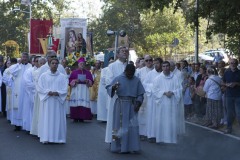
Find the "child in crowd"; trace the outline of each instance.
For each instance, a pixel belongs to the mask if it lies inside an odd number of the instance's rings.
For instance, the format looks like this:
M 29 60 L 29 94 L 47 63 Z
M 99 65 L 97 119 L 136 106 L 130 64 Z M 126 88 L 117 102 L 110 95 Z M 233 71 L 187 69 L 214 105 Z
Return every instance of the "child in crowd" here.
M 193 77 L 189 77 L 186 73 L 184 76 L 183 85 L 182 83 L 183 87 L 183 97 L 184 103 L 185 113 L 185 117 L 186 119 L 190 119 L 191 115 L 192 117 L 193 104 L 192 99 L 194 95 L 194 86 L 195 82 Z

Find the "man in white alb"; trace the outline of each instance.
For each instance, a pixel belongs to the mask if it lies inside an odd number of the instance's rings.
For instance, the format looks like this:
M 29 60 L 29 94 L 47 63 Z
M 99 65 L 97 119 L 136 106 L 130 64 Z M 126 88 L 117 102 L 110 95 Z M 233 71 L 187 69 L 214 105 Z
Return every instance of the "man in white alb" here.
M 182 87 L 179 80 L 177 76 L 173 74 L 170 70 L 170 64 L 167 60 L 162 63 L 162 73 L 154 80 L 153 87 L 153 95 L 155 99 L 156 107 L 156 116 L 157 114 L 156 121 L 156 141 L 157 143 L 161 142 L 166 143 L 177 143 L 177 135 L 179 134 L 178 127 L 178 123 L 184 121 L 184 118 L 180 118 L 178 115 L 178 108 L 182 95 Z
M 68 81 L 65 75 L 61 73 L 57 70 L 59 62 L 58 59 L 54 58 L 50 60 L 50 70 L 49 70 L 45 72 L 39 77 L 37 90 L 38 90 L 39 95 L 40 99 L 39 122 L 39 127 L 37 127 L 42 129 L 39 131 L 38 135 L 40 139 L 40 142 L 45 143 L 51 142 L 54 143 L 66 143 L 66 115 L 64 105 L 65 100 L 67 95 Z
M 146 93 L 145 92 L 148 104 L 147 102 L 147 117 L 146 121 L 147 125 L 147 139 L 148 137 L 150 142 L 155 142 L 156 132 L 156 120 L 155 122 L 156 114 L 156 106 L 154 102 L 155 100 L 152 93 L 154 79 L 159 75 L 161 74 L 162 70 L 162 62 L 163 62 L 162 58 L 155 58 L 154 61 L 154 69 L 147 74 L 145 79 L 143 83 L 144 88 Z
M 28 53 L 24 52 L 23 51 L 21 58 L 21 63 L 13 64 L 15 65 L 10 66 L 9 71 L 11 76 L 12 84 L 12 119 L 11 124 L 15 125 L 15 131 L 19 131 L 23 125 L 23 106 L 24 98 L 27 98 L 27 94 L 28 93 L 24 92 L 24 85 L 23 76 L 26 70 L 32 67 L 31 63 L 28 63 L 29 59 L 29 57 Z
M 139 131 L 140 136 L 141 140 L 145 140 L 145 139 L 147 135 L 147 103 L 148 103 L 147 101 L 146 92 L 144 95 L 144 100 L 140 108 L 138 113 Z M 145 79 L 146 78 L 148 73 L 154 69 L 153 62 L 153 58 L 149 55 L 145 55 L 144 58 L 145 63 L 145 67 L 142 68 L 138 70 L 136 74 L 137 76 L 141 81 L 143 83 Z
M 128 48 L 124 47 L 119 47 L 117 50 L 117 60 L 111 64 L 109 66 L 107 70 L 105 82 L 106 84 L 106 86 L 111 84 L 112 80 L 116 77 L 123 73 L 127 64 L 127 59 L 129 55 L 129 51 Z M 114 103 L 117 98 L 117 95 L 114 95 L 112 98 L 108 97 L 107 108 L 108 112 L 107 117 L 107 124 L 106 129 L 105 142 L 107 143 L 111 143 L 112 141 L 112 132 L 113 114 L 113 107 Z

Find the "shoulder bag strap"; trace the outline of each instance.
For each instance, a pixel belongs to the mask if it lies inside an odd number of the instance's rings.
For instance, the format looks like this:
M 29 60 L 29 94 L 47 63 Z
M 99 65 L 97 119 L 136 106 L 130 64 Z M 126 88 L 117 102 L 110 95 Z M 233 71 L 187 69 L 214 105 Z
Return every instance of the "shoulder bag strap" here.
M 219 83 L 215 80 L 211 78 L 208 78 L 214 82 L 221 88 L 221 87 L 220 83 Z

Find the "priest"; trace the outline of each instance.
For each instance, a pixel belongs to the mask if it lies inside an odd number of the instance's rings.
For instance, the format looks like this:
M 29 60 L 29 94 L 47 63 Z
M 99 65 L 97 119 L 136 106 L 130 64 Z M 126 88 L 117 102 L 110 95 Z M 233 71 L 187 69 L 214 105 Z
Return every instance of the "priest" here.
M 127 64 L 127 60 L 129 55 L 129 49 L 125 47 L 121 46 L 117 49 L 117 55 L 116 55 L 118 59 L 116 61 L 109 65 L 107 71 L 105 81 L 106 85 L 109 85 L 112 81 L 115 78 L 123 73 L 125 68 Z M 107 112 L 108 110 L 107 117 L 107 122 L 105 138 L 105 142 L 107 143 L 111 143 L 112 141 L 112 128 L 113 110 L 113 106 L 115 101 L 117 97 L 117 95 L 112 96 L 114 97 L 109 97 L 108 95 L 107 104 Z
M 78 121 L 82 122 L 85 120 L 90 120 L 92 119 L 92 115 L 90 105 L 90 97 L 89 86 L 90 88 L 93 84 L 93 79 L 91 73 L 86 69 L 85 68 L 85 60 L 82 56 L 77 62 L 78 62 L 78 69 L 74 70 L 70 75 L 69 80 L 69 84 L 71 87 L 71 93 L 69 102 L 70 108 L 70 118 L 73 119 L 74 122 L 78 122 Z
M 162 70 L 162 62 L 163 62 L 162 58 L 158 58 L 154 59 L 154 69 L 147 73 L 146 77 L 143 82 L 143 85 L 146 92 L 147 104 L 147 117 L 146 121 L 147 125 L 147 135 L 149 142 L 155 142 L 156 133 L 155 128 L 156 130 L 156 122 L 155 120 L 157 115 L 155 114 L 156 112 L 156 106 L 154 102 L 155 100 L 153 97 L 152 91 L 153 87 L 154 80 L 157 76 L 161 74 Z
M 156 141 L 157 143 L 161 142 L 166 143 L 177 143 L 177 137 L 179 133 L 178 128 L 178 124 L 180 124 L 184 121 L 184 117 L 177 116 L 179 112 L 178 108 L 181 102 L 182 94 L 182 88 L 181 84 L 179 80 L 179 77 L 170 72 L 170 64 L 168 61 L 164 61 L 162 65 L 162 73 L 154 80 L 153 87 L 153 95 L 155 99 L 156 111 Z
M 57 70 L 59 62 L 57 58 L 52 58 L 50 61 L 50 70 L 47 71 L 41 75 L 38 81 L 38 87 L 37 89 L 39 94 L 40 100 L 39 121 L 38 125 L 39 132 L 38 130 L 38 135 L 40 138 L 40 142 L 45 143 L 51 142 L 52 143 L 66 143 L 66 116 L 65 111 L 64 104 L 67 94 L 68 80 L 67 80 L 65 75 L 61 73 Z
M 15 131 L 20 131 L 23 125 L 23 107 L 24 98 L 29 98 L 26 96 L 28 96 L 26 92 L 24 92 L 23 76 L 26 70 L 32 67 L 33 66 L 29 63 L 29 57 L 28 53 L 24 52 L 23 51 L 21 58 L 21 63 L 13 64 L 15 65 L 10 66 L 9 70 L 9 74 L 11 77 L 12 82 L 9 83 L 12 83 L 12 112 L 11 110 L 12 115 L 12 119 L 11 124 L 15 125 Z

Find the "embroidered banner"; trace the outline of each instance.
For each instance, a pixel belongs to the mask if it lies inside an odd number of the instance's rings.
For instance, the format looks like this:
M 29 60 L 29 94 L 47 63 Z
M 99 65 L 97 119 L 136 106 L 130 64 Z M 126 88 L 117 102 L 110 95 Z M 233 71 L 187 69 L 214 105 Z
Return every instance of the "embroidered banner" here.
M 40 41 L 40 39 L 44 38 L 48 38 L 47 37 L 49 33 L 50 28 L 52 28 L 53 22 L 52 20 L 45 20 L 35 19 L 31 19 L 31 24 L 30 41 L 30 54 L 44 54 Z
M 87 27 L 87 19 L 79 18 L 66 18 L 60 20 L 61 24 L 61 56 L 62 58 L 72 54 L 74 55 L 77 54 L 86 54 L 86 49 Z

